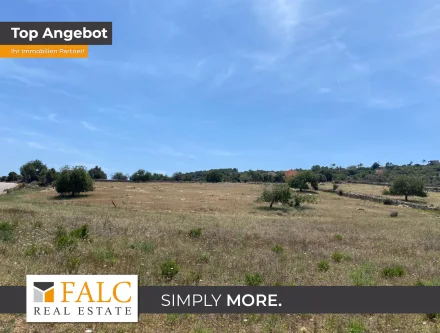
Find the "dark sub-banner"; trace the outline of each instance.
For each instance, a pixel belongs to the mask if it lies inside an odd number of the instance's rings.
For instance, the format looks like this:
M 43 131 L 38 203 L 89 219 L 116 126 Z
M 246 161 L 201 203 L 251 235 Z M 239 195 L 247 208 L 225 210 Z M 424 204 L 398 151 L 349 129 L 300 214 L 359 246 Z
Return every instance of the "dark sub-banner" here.
M 324 287 L 320 286 L 304 287 L 200 287 L 178 286 L 160 286 L 148 287 L 139 287 L 139 313 L 287 313 L 344 313 L 348 314 L 367 313 L 440 313 L 440 287 Z M 0 287 L 0 313 L 26 313 L 26 287 Z
M 112 22 L 0 22 L 0 45 L 112 45 Z

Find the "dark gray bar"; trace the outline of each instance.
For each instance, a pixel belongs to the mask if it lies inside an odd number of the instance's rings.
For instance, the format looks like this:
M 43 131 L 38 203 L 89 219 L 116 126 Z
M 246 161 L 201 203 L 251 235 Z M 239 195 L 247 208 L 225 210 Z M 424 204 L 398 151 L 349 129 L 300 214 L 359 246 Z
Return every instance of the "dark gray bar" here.
M 112 22 L 0 22 L 0 45 L 112 45 Z M 62 30 L 62 36 L 57 36 L 57 38 L 51 38 L 48 34 L 44 39 L 43 37 L 48 28 L 53 37 L 56 30 Z M 83 34 L 84 30 L 92 32 L 91 36 L 88 38 Z M 71 41 L 69 38 L 69 31 L 72 31 Z M 73 33 L 80 30 L 78 37 Z M 103 29 L 107 30 L 105 34 L 105 39 Z M 19 30 L 13 30 L 13 28 L 19 28 Z M 94 37 L 93 32 L 96 32 Z
M 348 314 L 363 313 L 440 313 L 440 287 L 302 287 L 199 287 L 177 286 L 157 286 L 153 287 L 139 287 L 139 313 L 277 313 L 344 313 Z M 0 313 L 26 313 L 26 287 L 9 287 L 1 286 L 0 291 Z M 266 306 L 228 306 L 227 299 L 228 295 L 234 299 L 239 295 L 252 295 L 255 299 L 259 295 L 268 295 L 271 294 L 277 295 L 276 304 L 281 306 L 272 307 Z M 215 305 L 211 294 L 217 298 L 221 295 L 218 302 L 218 306 L 206 306 L 202 303 L 192 306 L 163 306 L 162 295 L 179 295 L 184 300 L 187 296 L 200 295 L 207 295 L 207 304 Z M 245 300 L 250 301 L 252 297 L 246 296 Z
M 317 287 L 194 287 L 172 286 L 174 287 L 139 287 L 139 313 L 145 313 L 352 313 L 440 313 L 440 287 Z M 217 307 L 210 307 L 200 304 L 191 307 L 185 306 L 161 306 L 163 294 L 179 294 L 183 299 L 188 295 L 200 294 L 208 295 L 208 300 L 212 299 L 210 295 L 221 296 Z M 245 295 L 247 294 L 255 296 L 259 295 L 277 294 L 277 303 L 282 305 L 277 307 L 259 306 L 228 306 L 227 301 L 228 294 L 234 299 L 237 295 Z

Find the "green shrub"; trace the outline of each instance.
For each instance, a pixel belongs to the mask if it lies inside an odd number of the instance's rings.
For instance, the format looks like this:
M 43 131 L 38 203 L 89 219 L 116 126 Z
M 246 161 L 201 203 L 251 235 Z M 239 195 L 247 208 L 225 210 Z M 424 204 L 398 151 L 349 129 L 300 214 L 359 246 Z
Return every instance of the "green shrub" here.
M 398 216 L 398 212 L 396 211 L 392 211 L 390 214 L 391 217 L 397 217 Z
M 95 257 L 98 261 L 107 263 L 111 265 L 112 265 L 116 264 L 117 260 L 117 257 L 115 252 L 114 249 L 113 249 L 109 247 L 105 247 L 107 248 L 102 248 L 95 250 L 94 255 Z
M 348 333 L 365 333 L 366 331 L 366 329 L 363 323 L 359 321 L 355 320 L 350 322 L 348 326 Z
M 338 190 L 338 195 L 341 196 L 345 195 L 344 194 L 344 191 L 341 189 Z
M 393 205 L 393 201 L 390 199 L 388 198 L 384 200 L 383 204 L 386 205 Z
M 347 260 L 345 261 L 351 260 L 351 257 L 343 252 L 335 251 L 332 255 L 332 260 L 338 263 L 343 262 L 341 261 Z
M 284 249 L 282 245 L 275 245 L 272 249 L 272 251 L 279 254 L 283 253 Z
M 336 191 L 339 187 L 339 185 L 337 184 L 333 184 L 333 191 Z
M 274 203 L 280 202 L 283 204 L 287 204 L 291 198 L 292 196 L 291 190 L 288 185 L 282 184 L 273 184 L 269 186 L 267 186 L 263 189 L 262 193 L 258 199 L 257 198 L 257 202 L 263 202 L 270 203 L 270 207 L 272 207 Z
M 336 240 L 341 241 L 344 239 L 344 236 L 340 234 L 336 234 L 334 237 Z
M 382 192 L 383 195 L 391 195 L 390 189 L 384 189 Z
M 77 245 L 77 239 L 69 236 L 67 235 L 62 235 L 58 237 L 56 237 L 55 241 L 55 245 L 58 250 L 61 250 L 74 247 Z
M 134 243 L 129 246 L 132 249 L 139 250 L 145 253 L 153 253 L 156 247 L 154 243 L 146 241 L 142 241 L 144 242 Z
M 38 248 L 37 245 L 33 244 L 28 246 L 27 246 L 24 251 L 24 255 L 27 256 L 36 256 L 38 252 Z
M 70 235 L 71 237 L 79 239 L 84 240 L 89 238 L 89 229 L 87 224 L 84 224 L 82 227 L 75 229 L 70 232 Z
M 210 258 L 210 257 L 208 253 L 202 253 L 198 259 L 198 262 L 201 263 L 208 263 Z
M 313 204 L 317 203 L 317 200 L 315 195 L 304 194 L 298 194 L 298 193 L 293 196 L 293 206 L 295 207 L 299 207 L 303 204 L 308 203 Z
M 165 278 L 170 280 L 174 278 L 179 272 L 180 269 L 178 264 L 175 261 L 175 260 L 170 259 L 161 264 L 161 275 Z
M 14 225 L 8 222 L 0 222 L 0 241 L 11 241 L 13 238 L 13 233 L 15 228 Z
M 396 265 L 398 266 L 393 266 L 384 268 L 382 271 L 382 276 L 386 278 L 388 278 L 403 277 L 406 273 L 404 267 L 400 266 L 402 265 Z
M 69 257 L 66 262 L 65 265 L 66 269 L 69 274 L 77 274 L 80 266 L 81 264 L 81 259 L 76 257 Z
M 329 262 L 324 260 L 324 261 L 319 262 L 317 266 L 318 266 L 318 270 L 322 272 L 326 272 L 328 271 L 330 267 Z
M 194 238 L 200 238 L 202 231 L 201 227 L 196 229 L 191 229 L 189 232 L 189 237 Z
M 247 273 L 245 275 L 245 279 L 246 285 L 251 286 L 258 286 L 262 284 L 264 280 L 263 280 L 262 276 L 258 273 L 253 274 Z
M 369 263 L 366 263 L 361 265 L 361 266 L 356 268 L 350 273 L 350 277 L 352 281 L 355 286 L 372 286 L 376 285 L 376 271 L 375 266 Z

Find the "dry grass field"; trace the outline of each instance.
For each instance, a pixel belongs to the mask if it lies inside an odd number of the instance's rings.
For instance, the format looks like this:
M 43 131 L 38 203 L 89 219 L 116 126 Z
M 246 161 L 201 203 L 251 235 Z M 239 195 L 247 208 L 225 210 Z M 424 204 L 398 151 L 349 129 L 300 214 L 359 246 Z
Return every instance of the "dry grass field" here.
M 440 284 L 440 214 L 346 198 L 329 193 L 319 192 L 317 204 L 304 206 L 298 209 L 278 206 L 268 210 L 268 205 L 254 203 L 263 186 L 243 184 L 95 183 L 96 190 L 88 195 L 72 199 L 60 199 L 53 190 L 35 190 L 25 189 L 0 197 L 0 222 L 9 223 L 14 227 L 9 236 L 0 241 L 0 285 L 25 285 L 25 274 L 138 274 L 140 285 L 246 285 L 245 275 L 257 273 L 263 277 L 263 285 L 331 285 L 414 285 L 418 282 Z M 440 332 L 439 320 L 429 320 L 426 315 L 247 315 L 177 315 L 141 315 L 139 324 L 26 324 L 24 315 L 0 315 L 0 333 L 7 332 L 84 332 L 86 328 L 103 333 L 142 332 L 192 332 L 196 333 L 237 332 Z M 85 224 L 89 226 L 90 239 L 64 243 L 57 236 L 63 228 L 68 232 Z M 163 279 L 159 266 L 168 259 L 175 259 L 181 271 L 170 281 Z M 387 278 L 382 275 L 382 269 L 400 264 L 404 269 L 404 276 Z M 200 238 L 189 237 L 190 229 L 202 228 Z M 318 264 L 326 260 L 330 266 L 327 271 L 318 269 Z M 398 211 L 398 217 L 390 217 L 390 211 Z
M 382 194 L 383 190 L 388 189 L 388 186 L 375 185 L 363 184 L 342 184 L 339 188 L 346 192 L 352 192 L 362 194 L 366 194 L 378 196 L 381 196 L 385 198 L 404 200 L 404 196 L 387 196 Z M 409 197 L 407 201 L 429 205 L 433 205 L 435 207 L 440 207 L 440 192 L 428 192 L 428 197 L 424 198 L 418 197 Z M 331 189 L 333 184 L 327 183 L 321 186 L 321 187 L 325 189 Z

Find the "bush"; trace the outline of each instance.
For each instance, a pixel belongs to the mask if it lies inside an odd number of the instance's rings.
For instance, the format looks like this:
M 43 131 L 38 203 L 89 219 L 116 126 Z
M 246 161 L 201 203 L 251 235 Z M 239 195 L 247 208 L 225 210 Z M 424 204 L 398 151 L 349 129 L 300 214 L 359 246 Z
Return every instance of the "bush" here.
M 315 174 L 311 171 L 303 171 L 289 180 L 289 186 L 293 188 L 299 189 L 300 191 L 304 190 L 309 189 L 309 187 L 308 183 L 310 183 L 313 189 L 317 190 L 318 188 L 318 180 Z
M 391 195 L 390 189 L 384 189 L 382 192 L 383 195 Z
M 38 252 L 38 248 L 37 245 L 33 244 L 28 246 L 27 246 L 24 251 L 24 255 L 27 256 L 36 256 Z
M 258 199 L 256 200 L 259 202 L 265 202 L 270 203 L 270 207 L 272 208 L 273 204 L 277 202 L 281 202 L 283 204 L 287 204 L 291 198 L 292 194 L 290 188 L 284 184 L 273 184 L 264 188 L 262 193 Z
M 0 222 L 0 241 L 10 241 L 13 239 L 14 225 L 8 222 Z
M 98 249 L 94 252 L 94 256 L 96 260 L 107 263 L 111 265 L 112 265 L 116 264 L 117 260 L 117 256 L 114 250 L 115 249 L 113 249 L 109 247 L 108 247 Z
M 327 272 L 328 271 L 330 267 L 329 262 L 324 260 L 324 261 L 319 262 L 318 265 L 318 270 L 323 272 Z
M 199 238 L 201 235 L 202 229 L 200 228 L 196 228 L 198 229 L 193 229 L 189 231 L 189 237 L 194 238 Z
M 173 260 L 169 259 L 161 265 L 161 275 L 165 278 L 169 280 L 173 279 L 179 272 L 180 269 L 178 264 Z
M 135 243 L 131 244 L 129 248 L 139 250 L 145 253 L 150 253 L 154 252 L 155 248 L 156 248 L 155 244 L 150 242 L 144 241 L 145 242 Z
M 385 204 L 383 205 L 393 205 L 393 201 L 392 200 L 387 198 L 388 199 L 385 199 L 383 203 Z
M 19 175 L 15 172 L 11 171 L 13 172 L 9 172 L 8 177 L 7 175 L 6 181 L 11 182 L 15 182 L 19 180 Z
M 139 170 L 132 174 L 132 175 L 130 178 L 131 181 L 138 182 L 144 182 L 151 181 L 152 176 L 153 175 L 149 172 L 144 171 L 146 170 L 140 169 Z
M 336 191 L 339 187 L 339 185 L 337 184 L 333 184 L 333 191 Z
M 390 214 L 391 217 L 397 217 L 398 216 L 398 212 L 396 211 L 392 211 Z
M 206 181 L 212 183 L 216 183 L 223 182 L 223 175 L 220 171 L 216 170 L 210 170 L 206 175 Z
M 382 270 L 382 276 L 386 278 L 389 278 L 402 277 L 406 274 L 405 270 L 402 266 L 398 265 L 397 266 L 387 267 Z
M 263 280 L 262 276 L 258 273 L 252 274 L 246 273 L 245 275 L 245 279 L 246 285 L 251 286 L 258 286 L 262 284 L 264 280 Z
M 74 238 L 85 240 L 86 239 L 89 237 L 89 229 L 87 224 L 84 224 L 82 227 L 75 229 L 74 230 L 70 232 L 70 236 Z
M 125 181 L 129 179 L 128 175 L 125 175 L 121 172 L 117 172 L 113 174 L 111 178 L 113 179 L 111 180 L 118 180 Z
M 336 240 L 341 241 L 344 239 L 344 236 L 340 234 L 336 234 L 334 237 Z
M 305 195 L 299 194 L 298 193 L 293 196 L 293 206 L 296 207 L 300 207 L 301 205 L 305 203 L 316 204 L 317 202 L 316 196 L 312 195 L 308 195 L 308 194 Z
M 77 239 L 69 236 L 67 235 L 60 235 L 62 236 L 58 236 L 55 241 L 55 245 L 58 250 L 61 250 L 74 247 L 77 245 Z
M 77 274 L 80 266 L 81 264 L 81 259 L 76 257 L 69 257 L 66 262 L 65 265 L 66 269 L 69 274 Z
M 350 321 L 349 325 L 348 326 L 348 333 L 365 333 L 366 331 L 366 329 L 363 323 L 359 321 Z
M 107 175 L 99 166 L 95 166 L 94 168 L 89 170 L 88 172 L 92 179 L 102 179 L 106 180 L 107 179 Z
M 352 281 L 355 286 L 372 286 L 376 285 L 376 273 L 375 266 L 371 264 L 367 263 L 365 264 L 360 265 L 362 266 L 356 268 L 351 272 L 350 277 Z
M 338 190 L 338 195 L 341 196 L 345 195 L 344 194 L 344 191 L 341 189 Z
M 72 168 L 66 166 L 61 169 L 58 178 L 56 182 L 56 191 L 61 194 L 69 194 L 72 196 L 85 192 L 93 191 L 93 180 L 87 172 L 85 168 L 81 166 L 77 166 Z
M 351 257 L 343 252 L 335 251 L 332 255 L 332 260 L 338 263 L 339 263 L 345 260 L 346 261 L 351 260 Z
M 272 249 L 272 251 L 279 254 L 284 252 L 284 249 L 282 245 L 275 245 Z

